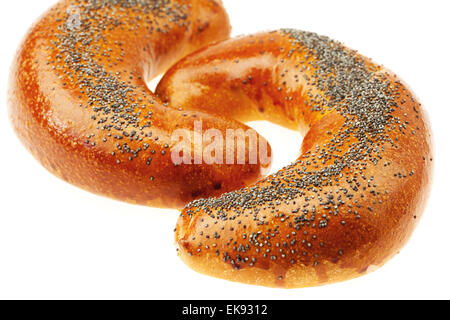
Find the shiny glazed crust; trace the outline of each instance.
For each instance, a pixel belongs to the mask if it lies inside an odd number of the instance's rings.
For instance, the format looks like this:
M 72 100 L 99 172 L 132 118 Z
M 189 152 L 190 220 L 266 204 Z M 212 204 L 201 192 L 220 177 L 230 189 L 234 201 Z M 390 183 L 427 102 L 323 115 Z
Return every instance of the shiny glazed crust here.
M 202 120 L 203 131 L 213 128 L 223 131 L 230 128 L 249 129 L 241 123 L 194 111 L 185 111 L 178 106 L 164 105 L 146 86 L 146 82 L 166 69 L 179 58 L 211 42 L 228 38 L 230 31 L 228 17 L 219 0 L 71 0 L 61 1 L 42 16 L 29 32 L 18 51 L 11 73 L 9 96 L 9 114 L 15 130 L 27 149 L 50 171 L 64 180 L 89 191 L 123 201 L 151 206 L 181 208 L 188 202 L 203 196 L 216 195 L 242 187 L 264 175 L 269 167 L 260 165 L 174 165 L 170 156 L 173 143 L 170 138 L 173 131 L 180 128 L 194 130 L 194 121 Z
M 156 91 L 167 102 L 232 118 L 240 121 L 267 120 L 300 131 L 304 136 L 300 157 L 293 164 L 253 185 L 221 196 L 192 202 L 182 212 L 175 233 L 179 255 L 187 265 L 199 272 L 228 280 L 263 286 L 291 288 L 321 285 L 358 277 L 381 266 L 401 249 L 410 237 L 422 214 L 431 182 L 432 161 L 430 128 L 422 107 L 408 87 L 392 73 L 339 43 L 313 33 L 291 30 L 279 30 L 225 41 L 199 51 L 183 59 L 168 71 Z

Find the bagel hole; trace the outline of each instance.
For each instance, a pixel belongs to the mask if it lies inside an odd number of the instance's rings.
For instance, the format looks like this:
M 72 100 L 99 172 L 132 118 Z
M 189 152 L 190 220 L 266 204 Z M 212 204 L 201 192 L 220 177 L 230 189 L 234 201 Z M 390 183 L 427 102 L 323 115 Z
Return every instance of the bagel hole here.
M 161 79 L 163 78 L 164 74 L 162 74 L 149 81 L 146 83 L 148 88 L 153 92 L 155 92 L 158 85 Z
M 246 124 L 255 130 L 265 138 L 269 143 L 272 149 L 272 166 L 270 174 L 276 173 L 277 172 L 286 166 L 296 161 L 300 154 L 301 146 L 303 138 L 298 131 L 291 130 L 267 121 L 254 121 L 246 123 Z
M 266 139 L 267 139 L 272 149 L 273 160 L 270 175 L 277 172 L 286 166 L 296 161 L 300 154 L 301 145 L 303 138 L 298 131 L 291 130 L 267 121 L 254 121 L 246 123 L 247 125 L 254 129 Z M 160 75 L 147 83 L 148 88 L 154 92 L 163 75 Z M 215 184 L 214 189 L 218 190 L 223 186 L 220 184 Z M 258 108 L 261 113 L 265 112 L 264 108 Z

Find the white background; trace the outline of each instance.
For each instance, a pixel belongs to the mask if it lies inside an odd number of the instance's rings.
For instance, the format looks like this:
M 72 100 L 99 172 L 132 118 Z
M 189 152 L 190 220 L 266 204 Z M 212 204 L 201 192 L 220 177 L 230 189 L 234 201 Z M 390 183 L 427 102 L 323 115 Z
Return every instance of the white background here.
M 0 140 L 0 298 L 90 299 L 283 299 L 450 298 L 450 258 L 449 165 L 450 68 L 449 59 L 450 1 L 380 0 L 376 1 L 294 0 L 224 0 L 232 21 L 234 35 L 287 27 L 319 32 L 338 40 L 383 64 L 401 76 L 413 89 L 424 104 L 430 115 L 435 137 L 435 178 L 433 192 L 423 219 L 412 239 L 402 252 L 381 269 L 359 279 L 323 287 L 292 290 L 271 289 L 243 285 L 210 278 L 191 271 L 177 258 L 173 243 L 173 231 L 178 215 L 177 211 L 133 206 L 90 194 L 59 180 L 43 169 L 21 145 L 9 125 L 6 108 L 6 90 L 9 66 L 20 40 L 30 25 L 55 0 L 16 0 L 3 3 L 0 20 L 2 33 L 0 68 Z M 256 128 L 269 138 L 275 153 L 274 171 L 295 160 L 301 140 L 297 133 L 266 124 L 256 124 Z

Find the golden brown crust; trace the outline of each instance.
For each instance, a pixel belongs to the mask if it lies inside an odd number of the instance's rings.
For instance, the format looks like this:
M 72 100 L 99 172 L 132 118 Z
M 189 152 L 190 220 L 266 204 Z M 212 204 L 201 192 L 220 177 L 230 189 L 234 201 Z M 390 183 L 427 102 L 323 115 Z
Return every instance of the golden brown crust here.
M 304 135 L 300 158 L 290 166 L 250 187 L 215 198 L 196 201 L 188 205 L 182 213 L 176 229 L 176 239 L 179 255 L 190 267 L 202 273 L 230 280 L 259 285 L 292 288 L 325 284 L 354 278 L 381 266 L 404 246 L 421 217 L 431 182 L 432 162 L 430 128 L 420 104 L 411 92 L 396 76 L 362 56 L 325 37 L 292 29 L 229 40 L 207 48 L 185 58 L 168 71 L 156 92 L 168 102 L 223 115 L 222 105 L 234 105 L 225 112 L 228 117 L 243 121 L 262 119 L 272 121 L 290 128 L 298 127 Z
M 211 42 L 228 38 L 230 31 L 228 18 L 220 2 L 215 0 L 173 0 L 169 1 L 151 0 L 140 1 L 122 0 L 116 1 L 66 0 L 60 2 L 47 12 L 32 28 L 18 51 L 10 79 L 9 112 L 15 130 L 27 149 L 50 171 L 68 182 L 95 193 L 130 202 L 154 206 L 179 208 L 194 199 L 236 189 L 256 180 L 269 168 L 258 164 L 241 166 L 225 165 L 174 165 L 170 158 L 170 151 L 173 145 L 170 139 L 172 132 L 179 128 L 193 129 L 195 120 L 202 120 L 203 132 L 212 127 L 223 131 L 229 128 L 248 128 L 238 122 L 192 111 L 184 111 L 175 106 L 166 106 L 146 88 L 146 82 L 163 71 L 179 58 Z
M 354 278 L 382 265 L 400 250 L 410 237 L 422 214 L 431 181 L 432 156 L 429 126 L 420 104 L 411 92 L 395 75 L 334 41 L 309 33 L 287 30 L 226 41 L 197 52 L 171 68 L 156 91 L 170 105 L 165 105 L 147 89 L 145 82 L 167 68 L 172 62 L 212 41 L 227 39 L 230 30 L 228 19 L 220 3 L 214 0 L 132 1 L 66 0 L 51 8 L 33 27 L 19 50 L 12 72 L 9 99 L 10 116 L 15 129 L 24 144 L 47 169 L 67 181 L 93 192 L 129 202 L 164 207 L 177 207 L 202 196 L 216 195 L 245 186 L 261 177 L 268 168 L 263 165 L 174 165 L 170 158 L 172 132 L 179 128 L 193 129 L 195 120 L 201 120 L 203 129 L 248 129 L 241 122 L 263 119 L 296 129 L 305 135 L 300 158 L 290 166 L 252 186 L 214 198 L 195 201 L 185 208 L 176 228 L 176 238 L 180 256 L 191 267 L 202 273 L 244 283 L 291 288 L 318 285 Z

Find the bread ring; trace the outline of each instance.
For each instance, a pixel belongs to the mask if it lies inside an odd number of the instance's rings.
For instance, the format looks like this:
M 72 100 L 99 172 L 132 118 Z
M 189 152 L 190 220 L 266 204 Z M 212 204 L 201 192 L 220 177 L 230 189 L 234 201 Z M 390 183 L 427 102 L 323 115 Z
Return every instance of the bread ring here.
M 339 43 L 317 34 L 293 30 L 282 30 L 229 40 L 211 46 L 185 58 L 168 71 L 156 91 L 167 102 L 223 115 L 223 106 L 228 106 L 226 115 L 239 121 L 268 120 L 290 128 L 299 128 L 304 137 L 300 156 L 296 162 L 252 186 L 214 198 L 194 201 L 183 210 L 176 229 L 176 241 L 180 257 L 192 268 L 202 273 L 229 280 L 258 285 L 291 288 L 321 285 L 355 278 L 381 266 L 401 249 L 410 237 L 422 214 L 431 181 L 432 161 L 430 127 L 421 105 L 407 87 L 392 73 Z
M 193 111 L 184 111 L 175 106 L 164 105 L 146 86 L 146 81 L 162 72 L 178 59 L 212 41 L 228 39 L 230 31 L 228 18 L 219 0 L 64 0 L 55 5 L 32 28 L 18 51 L 12 70 L 9 95 L 9 114 L 16 132 L 29 151 L 50 171 L 68 182 L 95 193 L 130 202 L 152 206 L 180 208 L 190 201 L 203 196 L 216 195 L 242 187 L 261 177 L 268 168 L 267 164 L 227 165 L 175 165 L 171 160 L 170 152 L 172 147 L 171 134 L 178 128 L 194 130 L 195 121 L 202 121 L 203 131 L 213 128 L 223 131 L 230 128 L 248 130 L 247 126 L 235 121 Z

